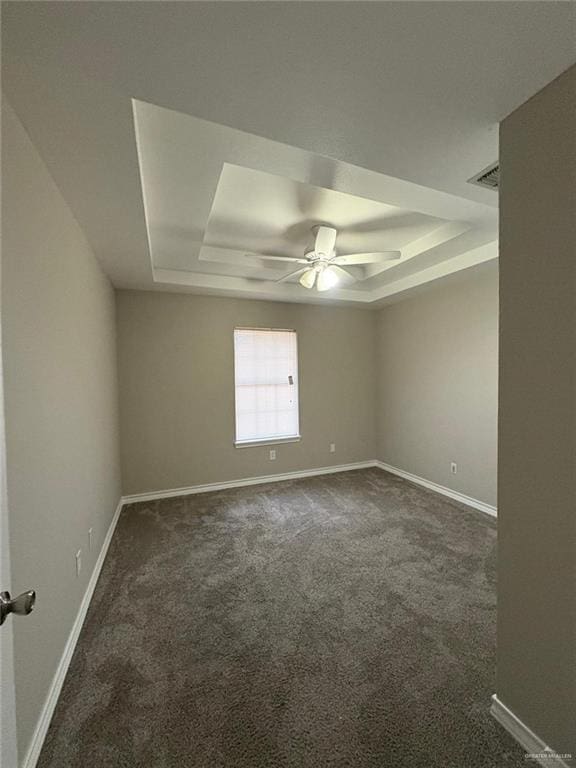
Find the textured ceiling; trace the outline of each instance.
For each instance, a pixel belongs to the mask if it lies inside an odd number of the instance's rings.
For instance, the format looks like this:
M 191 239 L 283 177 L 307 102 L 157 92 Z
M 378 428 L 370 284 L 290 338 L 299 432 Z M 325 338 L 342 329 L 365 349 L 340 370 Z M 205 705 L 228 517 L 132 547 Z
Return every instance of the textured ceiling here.
M 360 168 L 494 208 L 498 197 L 465 181 L 497 157 L 497 122 L 576 61 L 576 5 L 570 2 L 377 2 L 373 3 L 213 2 L 2 2 L 3 91 L 21 119 L 112 281 L 119 286 L 172 289 L 154 280 L 134 130 L 132 98 L 306 151 L 320 160 L 312 179 L 232 159 L 225 161 L 348 193 L 345 182 L 337 187 L 322 178 L 323 158 L 333 158 L 347 168 Z M 219 291 L 206 281 L 205 287 L 180 284 L 180 290 Z M 222 291 L 243 294 L 222 275 Z M 399 206 L 421 212 L 416 201 Z M 402 272 L 403 287 L 415 277 Z

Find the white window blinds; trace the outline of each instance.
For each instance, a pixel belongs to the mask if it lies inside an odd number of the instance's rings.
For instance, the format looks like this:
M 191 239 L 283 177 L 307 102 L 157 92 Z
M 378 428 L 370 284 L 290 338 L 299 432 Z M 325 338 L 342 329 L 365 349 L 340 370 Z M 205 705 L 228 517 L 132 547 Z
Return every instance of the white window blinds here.
M 234 329 L 236 444 L 250 442 L 299 437 L 297 346 L 296 332 L 291 330 L 257 329 Z

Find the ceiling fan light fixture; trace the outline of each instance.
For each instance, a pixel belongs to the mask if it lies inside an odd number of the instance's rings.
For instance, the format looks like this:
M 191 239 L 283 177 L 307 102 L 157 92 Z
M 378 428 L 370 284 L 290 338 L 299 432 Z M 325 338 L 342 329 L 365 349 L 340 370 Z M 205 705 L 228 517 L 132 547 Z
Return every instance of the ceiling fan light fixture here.
M 325 291 L 337 285 L 339 281 L 339 277 L 336 271 L 329 266 L 328 266 L 322 270 L 318 276 L 317 283 L 317 291 Z
M 311 268 L 302 274 L 299 280 L 300 284 L 304 287 L 308 289 L 312 289 L 316 280 L 317 273 L 315 269 Z

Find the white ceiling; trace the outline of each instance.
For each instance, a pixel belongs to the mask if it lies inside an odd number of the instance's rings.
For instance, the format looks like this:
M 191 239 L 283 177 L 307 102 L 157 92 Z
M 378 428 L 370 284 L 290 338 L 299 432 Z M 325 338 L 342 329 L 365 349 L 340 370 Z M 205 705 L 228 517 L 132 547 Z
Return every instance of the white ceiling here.
M 489 206 L 327 158 L 294 147 L 135 100 L 134 112 L 143 197 L 153 277 L 157 283 L 259 298 L 374 303 L 396 292 L 398 280 L 436 266 L 438 277 L 497 256 L 497 209 Z M 337 253 L 401 250 L 402 259 L 352 270 L 358 281 L 337 288 L 321 296 L 296 284 L 276 282 L 295 267 L 259 258 L 258 253 L 302 257 L 312 239 L 311 228 L 320 222 L 338 229 Z M 428 281 L 433 272 L 424 273 Z
M 193 241 L 201 244 L 231 200 L 212 205 L 224 163 L 280 177 L 275 190 L 286 187 L 284 180 L 347 194 L 405 210 L 403 215 L 436 216 L 453 228 L 468 223 L 466 233 L 452 238 L 364 283 L 341 300 L 376 303 L 443 274 L 493 256 L 488 242 L 498 196 L 465 181 L 497 157 L 497 122 L 576 61 L 576 5 L 570 2 L 377 2 L 371 3 L 3 2 L 3 89 L 47 164 L 108 274 L 117 286 L 265 296 L 264 281 L 234 273 L 235 267 L 197 258 L 182 246 L 182 226 L 188 243 L 190 219 L 198 219 Z M 238 138 L 204 158 L 207 166 L 218 166 L 213 188 L 199 187 L 163 221 L 147 220 L 143 197 L 169 200 L 180 185 L 170 169 L 180 166 L 185 145 L 148 147 L 148 161 L 142 150 L 148 128 L 138 126 L 142 167 L 156 155 L 167 161 L 161 185 L 141 181 L 133 118 L 144 101 L 156 117 L 156 132 L 176 130 L 181 138 L 200 135 L 199 123 L 214 134 L 229 129 L 245 137 L 257 161 L 243 159 Z M 294 300 L 319 299 L 289 284 L 270 296 Z M 165 253 L 155 249 L 153 239 L 163 226 L 173 227 L 164 234 L 173 244 Z M 239 238 L 243 219 L 229 236 Z M 183 181 L 207 178 L 209 171 Z M 273 217 L 272 202 L 265 219 Z M 200 273 L 194 259 L 204 263 Z

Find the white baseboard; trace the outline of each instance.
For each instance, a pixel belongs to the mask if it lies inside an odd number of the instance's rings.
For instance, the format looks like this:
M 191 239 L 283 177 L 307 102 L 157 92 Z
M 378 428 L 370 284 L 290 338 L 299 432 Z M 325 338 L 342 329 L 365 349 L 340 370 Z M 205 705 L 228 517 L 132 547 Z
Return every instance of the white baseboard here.
M 239 487 L 269 483 L 315 476 L 359 469 L 375 467 L 378 463 L 374 460 L 305 470 L 295 471 L 263 476 L 240 479 L 216 483 L 212 483 L 179 488 L 124 496 L 122 500 L 124 504 L 197 494 Z
M 281 473 L 277 474 L 226 481 L 129 495 L 121 497 L 124 504 L 204 493 L 252 485 L 262 484 L 309 477 L 358 469 L 377 467 L 479 510 L 492 516 L 496 516 L 497 512 L 496 508 L 481 501 L 468 496 L 377 460 L 368 461 Z
M 124 500 L 120 499 L 104 540 L 77 614 L 47 696 L 28 750 L 22 764 L 22 768 L 35 768 L 52 717 L 83 625 L 111 540 L 123 505 Z
M 571 759 L 568 755 L 555 752 L 549 747 L 507 707 L 499 699 L 494 693 L 490 710 L 492 715 L 525 750 L 535 763 L 550 768 L 570 768 L 564 758 Z
M 497 508 L 486 503 L 423 478 L 380 461 L 375 461 L 374 464 L 384 470 L 441 494 L 452 499 L 495 517 L 497 516 Z

